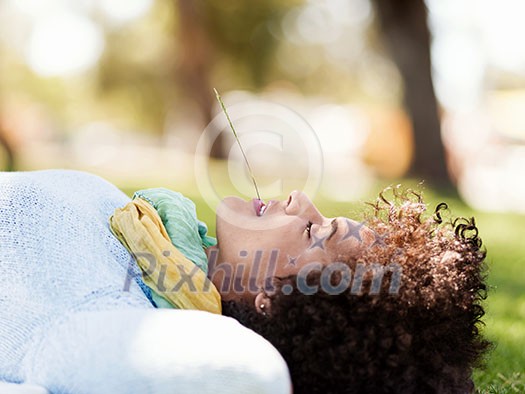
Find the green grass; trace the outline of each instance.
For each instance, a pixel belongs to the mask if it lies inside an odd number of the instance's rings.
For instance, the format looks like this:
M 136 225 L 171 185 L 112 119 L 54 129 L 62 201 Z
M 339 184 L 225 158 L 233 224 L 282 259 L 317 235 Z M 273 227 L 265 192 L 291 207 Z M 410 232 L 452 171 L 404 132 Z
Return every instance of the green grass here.
M 484 330 L 486 337 L 494 343 L 494 347 L 487 357 L 485 368 L 475 371 L 474 378 L 479 393 L 525 393 L 525 243 L 522 238 L 525 234 L 525 216 L 520 215 L 477 212 L 465 205 L 455 194 L 425 187 L 423 192 L 426 202 L 433 206 L 442 201 L 447 201 L 453 216 L 475 216 L 483 242 L 487 250 L 489 296 L 485 304 L 487 313 L 484 319 L 486 323 Z M 316 204 L 326 216 L 347 216 L 359 218 L 364 206 L 363 202 L 337 203 L 324 199 L 315 199 Z M 177 188 L 196 203 L 199 218 L 209 224 L 210 233 L 215 234 L 215 216 L 212 208 L 208 206 L 194 185 Z M 135 189 L 128 186 L 122 189 L 130 195 Z M 386 184 L 377 186 L 377 191 L 381 190 Z M 373 200 L 375 196 L 370 194 L 368 201 Z M 410 185 L 415 184 L 410 181 L 405 181 Z

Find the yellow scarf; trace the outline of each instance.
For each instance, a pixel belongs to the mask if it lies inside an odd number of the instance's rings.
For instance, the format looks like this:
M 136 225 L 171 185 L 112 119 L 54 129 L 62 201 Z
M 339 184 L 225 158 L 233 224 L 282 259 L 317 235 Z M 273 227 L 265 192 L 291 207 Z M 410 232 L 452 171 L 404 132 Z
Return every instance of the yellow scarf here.
M 141 198 L 136 198 L 123 207 L 116 209 L 110 220 L 110 227 L 113 233 L 135 258 L 143 273 L 143 279 L 145 284 L 175 307 L 182 309 L 196 309 L 221 314 L 221 298 L 216 288 L 206 276 L 204 272 L 188 259 L 172 244 L 162 220 L 153 206 Z

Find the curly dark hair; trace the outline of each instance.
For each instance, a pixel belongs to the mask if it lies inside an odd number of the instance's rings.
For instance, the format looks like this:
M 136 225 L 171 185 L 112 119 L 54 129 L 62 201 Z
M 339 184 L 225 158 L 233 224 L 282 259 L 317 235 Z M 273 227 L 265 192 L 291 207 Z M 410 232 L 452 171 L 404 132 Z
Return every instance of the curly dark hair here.
M 355 259 L 344 262 L 354 271 L 359 263 L 363 267 L 386 266 L 394 262 L 402 271 L 398 288 L 392 291 L 393 274 L 381 282 L 379 292 L 370 291 L 373 281 L 373 270 L 365 271 L 360 292 L 350 287 L 338 295 L 329 294 L 320 286 L 315 294 L 307 295 L 299 290 L 296 276 L 274 279 L 277 290 L 271 297 L 271 314 L 266 316 L 256 312 L 252 305 L 231 301 L 223 303 L 223 312 L 265 337 L 278 349 L 288 364 L 295 393 L 464 393 L 473 392 L 472 369 L 482 365 L 483 355 L 491 345 L 480 333 L 484 311 L 481 302 L 486 296 L 484 256 L 474 217 L 443 220 L 442 216 L 447 207 L 444 203 L 438 205 L 433 215 L 424 215 L 427 208 L 418 193 L 395 189 L 391 201 L 380 194 L 371 214 L 367 214 L 366 225 L 376 232 L 376 242 Z M 321 284 L 321 273 L 317 271 L 308 275 L 307 282 L 309 286 Z M 342 280 L 336 276 L 332 281 Z

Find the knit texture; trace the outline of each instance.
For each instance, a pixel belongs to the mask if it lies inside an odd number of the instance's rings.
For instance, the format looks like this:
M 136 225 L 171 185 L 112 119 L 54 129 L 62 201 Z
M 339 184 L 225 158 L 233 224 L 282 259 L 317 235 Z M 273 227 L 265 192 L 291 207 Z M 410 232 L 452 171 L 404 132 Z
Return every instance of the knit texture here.
M 131 307 L 152 308 L 149 288 L 142 282 L 140 270 L 131 256 L 110 231 L 108 219 L 115 209 L 128 203 L 131 199 L 112 184 L 95 175 L 73 170 L 44 170 L 35 172 L 0 173 L 0 380 L 17 381 L 22 378 L 20 363 L 24 355 L 51 322 L 68 313 L 81 310 L 105 310 Z

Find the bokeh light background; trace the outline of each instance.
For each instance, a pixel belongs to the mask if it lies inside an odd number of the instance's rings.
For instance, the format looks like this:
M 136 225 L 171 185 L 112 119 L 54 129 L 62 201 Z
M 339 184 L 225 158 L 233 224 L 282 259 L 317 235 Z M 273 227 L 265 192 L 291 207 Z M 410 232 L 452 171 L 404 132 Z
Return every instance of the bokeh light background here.
M 184 22 L 177 2 L 166 0 L 0 0 L 0 120 L 4 133 L 16 156 L 16 170 L 56 167 L 85 169 L 105 176 L 118 183 L 156 178 L 161 182 L 192 182 L 191 160 L 200 134 L 207 123 L 198 109 L 198 94 L 189 94 L 195 85 L 185 86 L 177 74 L 188 53 L 184 45 Z M 281 1 L 277 2 L 208 2 L 207 17 L 200 21 L 208 35 L 203 41 L 206 54 L 192 53 L 208 65 L 201 71 L 207 75 L 209 85 L 222 91 L 227 104 L 261 97 L 288 106 L 302 115 L 315 128 L 324 151 L 325 162 L 322 194 L 340 200 L 359 198 L 369 191 L 377 177 L 397 179 L 406 173 L 412 154 L 411 126 L 402 105 L 402 81 L 379 36 L 372 5 L 368 0 Z M 525 211 L 525 182 L 520 170 L 525 164 L 525 119 L 522 109 L 525 103 L 525 48 L 519 41 L 525 34 L 525 25 L 521 21 L 525 6 L 520 0 L 428 0 L 431 32 L 434 87 L 439 101 L 443 135 L 453 176 L 463 197 L 472 207 L 492 211 Z M 261 58 L 254 59 L 242 51 L 243 46 L 257 46 Z M 255 162 L 258 152 L 249 152 Z M 0 161 L 5 159 L 5 152 L 0 152 Z
M 219 195 L 230 193 L 255 197 L 246 170 L 228 128 L 225 132 L 227 160 L 211 158 L 205 171 L 195 171 L 196 151 L 200 137 L 214 116 L 223 116 L 212 92 L 214 86 L 221 92 L 227 106 L 268 103 L 283 106 L 305 119 L 316 132 L 323 155 L 318 164 L 323 171 L 315 200 L 327 215 L 348 215 L 348 210 L 363 210 L 348 202 L 370 200 L 382 187 L 400 182 L 416 185 L 422 179 L 406 177 L 415 150 L 410 118 L 403 104 L 404 82 L 384 43 L 372 0 L 111 0 L 0 0 L 0 169 L 29 170 L 59 167 L 86 170 L 103 176 L 130 194 L 139 188 L 163 186 L 182 191 L 197 203 L 198 212 L 214 232 L 214 212 L 199 190 L 198 180 L 205 176 L 214 181 Z M 460 196 L 445 188 L 428 188 L 426 197 L 431 202 L 452 201 L 454 215 L 475 215 L 488 251 L 490 297 L 487 304 L 486 334 L 496 345 L 485 370 L 476 372 L 475 379 L 481 393 L 525 392 L 525 247 L 522 239 L 525 232 L 525 49 L 524 1 L 520 0 L 426 0 L 431 42 L 432 75 L 449 172 Z M 304 183 L 304 156 L 294 148 L 281 151 L 270 141 L 259 146 L 243 131 L 264 126 L 237 121 L 239 131 L 265 199 L 281 197 Z M 271 186 L 284 179 L 286 183 L 277 192 Z

